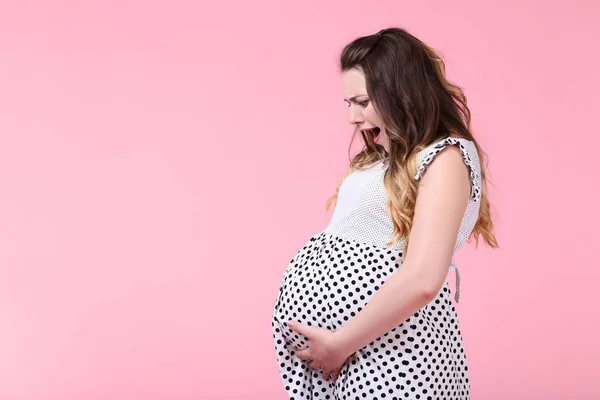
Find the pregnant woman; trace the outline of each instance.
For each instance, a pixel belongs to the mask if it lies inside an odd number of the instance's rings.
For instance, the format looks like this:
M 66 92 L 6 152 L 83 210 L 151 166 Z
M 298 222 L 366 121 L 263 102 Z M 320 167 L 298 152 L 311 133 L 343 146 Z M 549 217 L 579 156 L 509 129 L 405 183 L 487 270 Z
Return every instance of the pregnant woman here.
M 459 298 L 459 273 L 451 258 L 469 238 L 481 239 L 492 247 L 497 247 L 486 191 L 484 155 L 470 131 L 470 114 L 463 91 L 446 79 L 443 61 L 432 49 L 404 30 L 392 28 L 353 41 L 342 50 L 340 65 L 345 100 L 349 107 L 349 121 L 364 141 L 364 147 L 351 161 L 349 170 L 329 203 L 335 209 L 327 228 L 316 234 L 298 251 L 285 270 L 276 301 L 272 324 L 279 369 L 289 399 L 470 399 L 470 386 L 467 363 L 457 315 L 447 280 L 448 270 L 456 271 L 455 300 Z

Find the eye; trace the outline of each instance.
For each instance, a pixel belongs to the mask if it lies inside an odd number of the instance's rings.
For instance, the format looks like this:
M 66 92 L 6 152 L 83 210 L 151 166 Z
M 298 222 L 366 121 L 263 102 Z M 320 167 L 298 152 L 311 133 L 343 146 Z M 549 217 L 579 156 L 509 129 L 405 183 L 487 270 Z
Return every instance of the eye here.
M 366 100 L 358 103 L 361 107 L 365 107 L 369 104 L 369 100 Z

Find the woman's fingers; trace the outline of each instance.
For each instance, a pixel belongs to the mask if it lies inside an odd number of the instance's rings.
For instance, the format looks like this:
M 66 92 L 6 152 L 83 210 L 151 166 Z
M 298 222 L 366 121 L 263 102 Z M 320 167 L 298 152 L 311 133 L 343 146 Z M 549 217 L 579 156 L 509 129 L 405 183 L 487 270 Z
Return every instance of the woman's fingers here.
M 337 380 L 339 376 L 339 372 L 341 371 L 336 371 L 331 374 L 332 379 L 332 383 L 336 383 Z
M 329 380 L 331 380 L 333 384 L 334 383 L 336 382 L 339 376 L 339 374 L 341 370 L 323 370 L 323 375 L 324 379 Z
M 311 356 L 310 349 L 311 348 L 307 347 L 306 348 L 299 350 L 298 350 L 295 352 L 296 356 L 302 360 L 309 360 Z
M 324 379 L 327 380 L 331 380 L 333 384 L 334 383 L 336 382 L 338 378 L 341 371 L 341 369 L 334 370 L 324 369 L 323 368 L 323 367 L 313 360 L 307 358 L 306 362 L 307 362 L 309 367 L 316 370 L 320 370 Z

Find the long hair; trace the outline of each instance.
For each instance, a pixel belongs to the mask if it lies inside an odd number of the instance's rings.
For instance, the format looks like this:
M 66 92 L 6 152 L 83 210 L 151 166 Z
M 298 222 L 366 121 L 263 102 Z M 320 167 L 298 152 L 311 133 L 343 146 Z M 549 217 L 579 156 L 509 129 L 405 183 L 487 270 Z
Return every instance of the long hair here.
M 326 208 L 335 207 L 340 185 L 349 174 L 356 170 L 362 169 L 375 161 L 384 160 L 389 163 L 384 178 L 384 183 L 389 200 L 387 205 L 394 227 L 394 237 L 389 244 L 395 243 L 404 238 L 407 246 L 412 224 L 417 194 L 417 184 L 415 180 L 417 153 L 429 145 L 452 135 L 461 137 L 474 143 L 480 157 L 481 167 L 482 189 L 479 217 L 469 239 L 474 238 L 478 246 L 480 236 L 492 248 L 499 247 L 494 235 L 487 190 L 486 168 L 487 157 L 472 135 L 470 125 L 471 116 L 463 90 L 446 79 L 444 62 L 436 52 L 405 30 L 397 28 L 389 28 L 372 35 L 357 38 L 344 48 L 340 57 L 341 73 L 357 68 L 365 74 L 366 86 L 370 100 L 382 119 L 390 141 L 389 154 L 373 141 L 372 135 L 361 132 L 365 145 L 362 150 L 351 159 L 349 171 L 341 180 L 334 194 L 327 202 Z M 355 130 L 353 140 L 359 131 Z

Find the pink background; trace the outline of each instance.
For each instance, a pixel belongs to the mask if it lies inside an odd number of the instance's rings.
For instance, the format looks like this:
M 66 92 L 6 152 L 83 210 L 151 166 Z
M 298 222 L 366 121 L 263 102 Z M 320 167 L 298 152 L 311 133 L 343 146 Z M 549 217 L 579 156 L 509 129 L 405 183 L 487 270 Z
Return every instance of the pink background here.
M 282 272 L 297 249 L 329 221 L 322 208 L 344 169 L 350 132 L 336 64 L 340 48 L 351 39 L 393 25 L 404 26 L 447 56 L 449 77 L 465 88 L 474 118 L 475 135 L 490 155 L 491 187 L 501 250 L 464 248 L 457 257 L 463 280 L 459 311 L 471 369 L 473 399 L 600 399 L 600 356 L 598 296 L 598 212 L 600 60 L 598 50 L 600 8 L 595 1 L 504 1 L 496 8 L 483 1 L 225 1 L 211 2 L 153 1 L 55 1 L 2 1 L 0 12 L 0 400 L 145 399 L 284 399 L 271 337 L 270 316 Z

